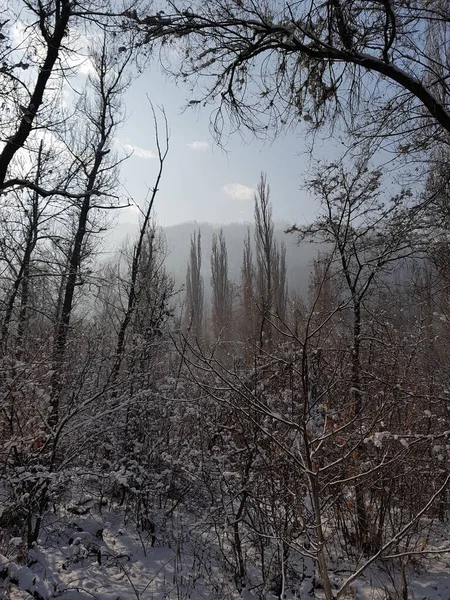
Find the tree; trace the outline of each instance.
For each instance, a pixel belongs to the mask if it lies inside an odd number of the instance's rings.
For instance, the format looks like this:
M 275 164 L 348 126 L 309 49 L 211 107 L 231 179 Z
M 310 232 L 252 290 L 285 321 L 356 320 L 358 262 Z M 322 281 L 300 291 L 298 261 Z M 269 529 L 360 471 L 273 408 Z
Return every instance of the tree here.
M 272 209 L 270 201 L 270 189 L 265 175 L 262 175 L 255 196 L 255 205 L 254 209 L 255 223 L 256 269 L 256 293 L 258 308 L 261 312 L 259 339 L 259 344 L 262 349 L 266 336 L 269 346 L 271 342 L 272 332 L 269 320 L 274 308 L 275 293 L 274 286 L 275 254 L 274 226 L 272 216 Z
M 286 257 L 286 246 L 283 240 L 276 249 L 275 258 L 274 280 L 275 284 L 275 314 L 282 324 L 286 319 L 286 315 L 288 292 Z
M 10 110 L 15 112 L 19 115 L 17 123 L 12 122 L 9 136 L 0 153 L 0 190 L 15 184 L 7 182 L 7 177 L 10 166 L 17 152 L 22 149 L 33 128 L 36 117 L 44 102 L 44 97 L 55 67 L 62 51 L 64 38 L 67 34 L 67 30 L 73 7 L 69 0 L 58 0 L 45 6 L 39 3 L 30 3 L 27 8 L 30 12 L 30 18 L 34 21 L 33 28 L 44 47 L 43 60 L 36 65 L 37 75 L 34 85 L 30 90 L 14 73 L 19 69 L 27 70 L 31 67 L 27 56 L 17 64 L 10 63 L 2 72 L 2 80 L 6 82 L 7 90 L 17 92 L 6 101 L 12 104 Z
M 249 344 L 252 346 L 256 343 L 255 319 L 254 296 L 254 279 L 255 275 L 254 271 L 253 256 L 251 244 L 250 228 L 248 228 L 246 236 L 244 240 L 243 258 L 241 268 L 241 329 L 244 343 Z
M 86 96 L 81 100 L 79 109 L 86 117 L 86 132 L 82 139 L 71 149 L 76 167 L 74 179 L 79 181 L 81 192 L 79 202 L 75 204 L 76 212 L 76 221 L 73 240 L 68 258 L 67 272 L 65 277 L 61 308 L 55 330 L 55 339 L 53 353 L 54 368 L 53 373 L 49 424 L 54 427 L 59 421 L 60 394 L 62 389 L 61 379 L 76 287 L 78 283 L 86 242 L 92 227 L 92 213 L 96 210 L 116 208 L 109 200 L 115 184 L 114 177 L 119 162 L 110 151 L 116 129 L 122 118 L 120 107 L 120 100 L 129 83 L 129 79 L 126 69 L 132 54 L 119 54 L 115 48 L 110 46 L 105 35 L 100 51 L 92 53 L 92 59 L 96 73 L 90 79 L 93 95 L 92 99 Z M 98 195 L 106 196 L 104 205 L 100 200 L 93 200 Z
M 260 311 L 259 342 L 260 349 L 264 346 L 266 340 L 270 347 L 273 335 L 272 321 L 277 318 L 283 320 L 286 309 L 286 273 L 285 250 L 284 244 L 279 248 L 274 236 L 274 225 L 272 215 L 272 208 L 270 200 L 270 190 L 266 176 L 262 173 L 255 197 L 255 206 L 254 210 L 255 222 L 256 267 L 255 272 L 256 288 L 255 293 L 258 310 Z
M 373 285 L 390 271 L 393 264 L 413 255 L 416 250 L 411 232 L 420 221 L 420 212 L 408 210 L 407 203 L 410 193 L 406 189 L 387 201 L 381 195 L 381 171 L 369 170 L 367 158 L 359 161 L 352 172 L 347 170 L 343 164 L 321 166 L 309 186 L 322 203 L 322 211 L 317 221 L 308 227 L 291 229 L 300 233 L 299 239 L 303 241 L 308 239 L 328 244 L 332 248 L 324 260 L 326 264 L 318 296 L 328 291 L 330 274 L 335 279 L 340 274 L 344 288 L 338 293 L 339 311 L 345 312 L 347 306 L 351 307 L 351 316 L 349 327 L 352 331 L 350 346 L 350 388 L 355 419 L 363 418 L 369 367 L 364 364 L 364 338 L 369 335 L 366 331 L 365 320 L 370 318 L 370 299 Z M 375 550 L 370 535 L 362 479 L 355 484 L 355 505 L 357 517 L 357 537 L 363 552 L 368 553 Z M 338 325 L 333 323 L 333 335 L 338 333 Z M 355 451 L 355 457 L 360 452 L 364 455 L 364 450 Z M 322 316 L 323 322 L 327 321 L 329 317 Z
M 225 238 L 222 229 L 220 229 L 219 235 L 213 234 L 212 241 L 211 264 L 211 283 L 213 295 L 212 300 L 212 320 L 214 336 L 214 341 L 221 339 L 227 341 L 232 328 L 231 319 L 232 309 L 231 286 L 228 276 L 228 258 Z
M 118 21 L 121 11 L 116 11 L 105 1 L 100 9 L 97 2 L 88 2 L 82 5 L 73 0 L 51 0 L 45 3 L 35 0 L 29 2 L 19 1 L 8 6 L 2 13 L 0 51 L 3 66 L 0 70 L 0 82 L 2 107 L 1 124 L 4 143 L 0 152 L 0 192 L 12 188 L 24 186 L 38 191 L 43 196 L 54 195 L 56 191 L 68 197 L 77 196 L 77 190 L 41 188 L 18 167 L 17 160 L 40 130 L 52 131 L 66 121 L 66 116 L 58 107 L 63 84 L 73 73 L 72 63 L 83 60 L 77 47 L 81 30 L 96 37 L 102 31 L 116 34 L 116 42 L 122 29 Z M 16 23 L 23 28 L 23 39 L 17 43 L 13 38 L 13 27 Z
M 203 338 L 202 337 L 203 313 L 204 309 L 204 292 L 203 279 L 201 275 L 201 261 L 202 257 L 201 244 L 201 230 L 194 232 L 191 238 L 189 261 L 187 266 L 186 283 L 186 302 L 185 310 L 186 326 L 188 330 L 192 330 L 193 335 L 199 339 Z
M 450 18 L 448 3 L 438 0 L 427 2 L 336 0 L 288 3 L 283 5 L 236 0 L 210 0 L 201 3 L 181 2 L 161 6 L 166 12 L 136 17 L 136 27 L 142 32 L 144 44 L 169 43 L 176 38 L 181 60 L 172 70 L 183 78 L 209 77 L 206 96 L 190 100 L 190 104 L 219 99 L 220 106 L 215 115 L 214 126 L 218 132 L 223 126 L 223 108 L 230 113 L 234 126 L 245 125 L 254 131 L 265 132 L 269 126 L 276 130 L 301 118 L 315 126 L 340 120 L 355 134 L 374 135 L 403 154 L 448 142 L 450 130 L 448 63 L 448 51 L 443 40 L 448 39 Z
M 17 298 L 20 294 L 20 310 L 17 320 L 17 344 L 20 350 L 23 336 L 30 288 L 30 280 L 32 260 L 37 243 L 41 236 L 41 230 L 45 221 L 51 217 L 47 212 L 51 199 L 42 202 L 38 192 L 27 190 L 24 194 L 17 190 L 15 194 L 18 201 L 16 206 L 3 207 L 3 214 L 10 223 L 14 221 L 14 226 L 8 237 L 6 222 L 2 232 L 2 259 L 8 263 L 13 275 L 12 286 L 6 299 L 6 305 L 1 328 L 1 340 L 3 351 L 6 351 L 11 322 Z M 35 181 L 38 186 L 42 176 L 43 162 L 43 144 L 41 140 L 38 152 Z M 15 243 L 18 235 L 21 239 L 21 248 L 15 249 Z M 18 231 L 16 220 L 21 218 L 23 212 L 23 220 Z M 16 260 L 14 262 L 8 255 L 12 253 Z
M 159 167 L 154 186 L 146 201 L 145 210 L 142 215 L 143 216 L 138 237 L 133 250 L 133 255 L 127 293 L 126 307 L 118 334 L 116 352 L 116 362 L 112 376 L 115 381 L 120 371 L 120 366 L 124 353 L 126 333 L 136 307 L 139 301 L 139 283 L 139 274 L 142 269 L 141 260 L 145 257 L 146 241 L 148 245 L 147 250 L 147 258 L 148 262 L 147 266 L 150 276 L 154 267 L 152 263 L 152 256 L 154 248 L 154 238 L 156 235 L 155 227 L 151 228 L 151 218 L 154 204 L 163 173 L 164 163 L 168 153 L 169 147 L 169 133 L 167 121 L 164 111 L 162 111 L 165 129 L 165 133 L 162 146 L 159 138 L 158 123 L 154 109 L 152 106 L 156 144 L 159 162 Z M 150 239 L 147 238 L 150 232 Z
M 221 363 L 218 356 L 190 343 L 185 359 L 189 373 L 204 394 L 232 415 L 226 417 L 228 445 L 236 451 L 224 456 L 227 481 L 221 487 L 233 526 L 228 531 L 235 558 L 233 565 L 236 581 L 246 578 L 255 589 L 267 589 L 262 567 L 257 574 L 250 574 L 244 557 L 257 556 L 263 566 L 273 543 L 280 551 L 272 559 L 278 579 L 277 594 L 281 598 L 290 572 L 302 561 L 312 561 L 327 600 L 345 597 L 350 585 L 373 563 L 400 557 L 399 571 L 405 581 L 405 563 L 410 555 L 422 553 L 421 546 L 429 533 L 422 534 L 441 507 L 450 478 L 444 466 L 433 471 L 433 449 L 445 433 L 436 420 L 428 425 L 420 414 L 440 415 L 443 378 L 430 380 L 429 363 L 437 323 L 429 278 L 423 281 L 429 296 L 426 307 L 420 297 L 410 309 L 401 294 L 408 294 L 408 279 L 404 274 L 422 248 L 415 246 L 423 212 L 410 209 L 410 194 L 406 189 L 393 196 L 384 190 L 382 172 L 370 168 L 367 157 L 355 165 L 333 164 L 319 168 L 310 184 L 321 203 L 316 222 L 298 230 L 302 239 L 320 242 L 327 250 L 316 264 L 310 298 L 293 329 L 289 322 L 279 334 L 284 343 L 265 347 L 246 368 L 233 369 Z M 344 580 L 337 581 L 337 557 L 341 551 L 350 559 L 352 569 Z M 428 473 L 427 484 L 423 484 L 424 473 Z M 220 442 L 213 443 L 215 453 Z

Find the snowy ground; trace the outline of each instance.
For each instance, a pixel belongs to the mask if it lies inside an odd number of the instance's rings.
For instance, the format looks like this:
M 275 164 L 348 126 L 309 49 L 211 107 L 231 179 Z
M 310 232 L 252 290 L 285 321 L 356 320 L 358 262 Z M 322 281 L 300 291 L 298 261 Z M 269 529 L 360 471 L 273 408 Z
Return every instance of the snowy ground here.
M 246 590 L 240 595 L 235 591 L 230 577 L 223 573 L 216 558 L 215 550 L 208 538 L 185 528 L 183 536 L 173 537 L 171 541 L 157 536 L 152 547 L 152 534 L 134 526 L 121 511 L 108 511 L 93 516 L 66 514 L 48 521 L 43 529 L 39 546 L 30 552 L 28 566 L 23 564 L 26 552 L 19 537 L 10 541 L 5 554 L 0 556 L 0 571 L 8 570 L 10 578 L 16 582 L 3 589 L 3 597 L 13 600 L 29 599 L 33 594 L 36 599 L 60 598 L 64 600 L 204 600 L 259 599 L 274 600 L 275 596 L 267 592 L 263 595 L 258 588 Z M 409 560 L 406 573 L 408 598 L 416 600 L 450 600 L 450 555 L 431 554 Z M 392 564 L 383 564 L 369 570 L 352 587 L 346 598 L 357 600 L 369 600 L 402 598 L 402 589 L 398 569 L 394 569 Z M 313 590 L 313 571 L 310 564 L 304 562 L 304 579 L 293 589 L 286 590 L 285 600 L 307 600 L 321 597 L 321 589 Z M 342 562 L 333 575 L 337 587 L 350 573 L 346 564 Z M 435 542 L 436 548 L 447 546 L 448 532 L 442 532 Z

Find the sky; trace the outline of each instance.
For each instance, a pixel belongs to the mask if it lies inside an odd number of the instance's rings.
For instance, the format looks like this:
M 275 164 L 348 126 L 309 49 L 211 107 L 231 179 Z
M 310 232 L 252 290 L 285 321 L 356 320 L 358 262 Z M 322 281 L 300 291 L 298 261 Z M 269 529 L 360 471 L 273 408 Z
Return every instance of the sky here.
M 311 141 L 299 127 L 298 131 L 280 134 L 275 140 L 260 140 L 253 138 L 249 132 L 239 132 L 224 141 L 224 147 L 219 146 L 210 133 L 210 118 L 215 106 L 183 109 L 193 97 L 188 85 L 168 80 L 155 59 L 146 68 L 141 76 L 133 81 L 124 98 L 127 119 L 116 135 L 116 145 L 121 155 L 132 154 L 121 166 L 122 198 L 127 197 L 135 204 L 143 206 L 148 189 L 153 187 L 158 168 L 152 112 L 149 100 L 156 106 L 164 107 L 171 132 L 169 152 L 155 204 L 156 220 L 164 227 L 188 221 L 219 223 L 248 222 L 253 220 L 254 192 L 262 171 L 266 174 L 270 185 L 274 219 L 292 224 L 311 222 L 314 218 L 317 206 L 302 188 L 311 162 L 308 150 Z M 91 41 L 84 35 L 78 32 L 74 41 L 77 51 L 67 63 L 77 74 L 74 87 L 82 88 L 91 70 L 86 50 Z M 26 16 L 22 11 L 12 27 L 13 40 L 17 48 L 26 47 L 26 28 L 21 18 Z M 140 213 L 136 206 L 121 210 L 117 218 L 119 224 L 137 225 Z M 337 153 L 331 140 L 315 142 L 315 156 L 330 158 Z M 64 93 L 69 104 L 73 95 L 72 88 L 65 86 Z
M 151 65 L 138 80 L 134 81 L 125 98 L 127 120 L 117 135 L 119 148 L 134 152 L 121 168 L 124 191 L 135 203 L 142 205 L 148 187 L 152 187 L 158 167 L 152 115 L 149 100 L 156 106 L 164 106 L 171 134 L 169 152 L 155 204 L 157 219 L 161 225 L 168 226 L 187 221 L 229 223 L 253 220 L 254 191 L 262 172 L 266 172 L 270 186 L 274 219 L 291 223 L 310 222 L 314 217 L 317 205 L 301 188 L 311 162 L 307 151 L 310 142 L 301 131 L 282 134 L 274 141 L 263 141 L 252 138 L 248 132 L 245 137 L 237 133 L 225 141 L 225 147 L 221 148 L 212 137 L 209 125 L 214 106 L 183 109 L 190 97 L 190 91 L 187 85 L 178 85 L 159 71 L 157 65 Z M 119 218 L 120 222 L 132 222 L 139 216 L 136 207 L 124 210 Z M 328 155 L 330 142 L 317 142 L 315 150 L 318 155 Z

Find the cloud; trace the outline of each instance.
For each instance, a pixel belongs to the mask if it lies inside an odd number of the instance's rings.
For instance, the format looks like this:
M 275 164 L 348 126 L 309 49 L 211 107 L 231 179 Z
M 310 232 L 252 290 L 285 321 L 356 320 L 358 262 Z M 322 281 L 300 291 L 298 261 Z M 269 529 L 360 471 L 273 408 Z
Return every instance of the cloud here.
M 121 144 L 122 148 L 126 151 L 133 154 L 133 156 L 144 159 L 152 159 L 156 157 L 156 155 L 153 151 L 141 148 L 141 147 L 127 143 Z
M 10 33 L 13 45 L 16 49 L 21 47 L 26 40 L 28 36 L 26 25 L 22 20 L 19 19 L 11 26 Z
M 140 208 L 135 202 L 131 200 L 129 206 L 127 206 L 125 210 L 127 210 L 133 213 L 140 214 L 142 214 L 142 210 Z
M 88 37 L 79 30 L 74 30 L 71 37 L 71 41 L 68 42 L 66 47 L 71 51 L 62 53 L 60 59 L 64 68 L 68 68 L 84 76 L 92 75 L 96 74 L 96 70 L 92 61 L 89 55 L 89 49 L 92 45 L 93 40 L 92 37 Z M 37 60 L 33 60 L 33 64 L 45 59 L 46 47 L 45 43 L 39 43 L 39 39 L 36 33 L 32 28 L 28 28 L 26 23 L 19 19 L 11 26 L 10 33 L 15 50 L 22 50 L 26 47 L 30 40 L 34 40 L 33 49 Z
M 208 151 L 210 147 L 208 142 L 204 141 L 195 141 L 186 145 L 194 151 L 201 152 L 203 152 Z
M 225 194 L 229 197 L 235 200 L 244 201 L 252 200 L 254 196 L 254 189 L 245 185 L 238 183 L 227 183 L 222 189 Z
M 92 76 L 97 74 L 95 66 L 90 58 L 85 58 L 78 62 L 73 61 L 72 67 L 76 69 L 79 73 L 85 76 Z
M 71 41 L 70 52 L 66 54 L 65 59 L 68 67 L 80 75 L 87 77 L 89 76 L 94 77 L 98 77 L 98 72 L 94 64 L 92 57 L 92 49 L 97 43 L 101 43 L 101 39 L 96 35 L 90 35 L 89 37 L 79 29 L 75 29 L 72 34 Z

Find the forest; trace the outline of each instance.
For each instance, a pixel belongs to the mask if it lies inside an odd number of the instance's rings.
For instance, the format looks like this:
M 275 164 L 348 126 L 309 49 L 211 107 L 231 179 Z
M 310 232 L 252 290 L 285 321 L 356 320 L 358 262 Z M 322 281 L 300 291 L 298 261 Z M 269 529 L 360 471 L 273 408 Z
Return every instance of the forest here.
M 9 0 L 0 11 L 0 592 L 8 599 L 65 600 L 301 600 L 449 599 L 450 323 L 449 169 L 450 117 L 450 6 L 446 0 L 193 0 Z M 302 127 L 311 142 L 311 167 L 304 183 L 316 206 L 314 220 L 289 224 L 286 236 L 315 247 L 308 284 L 299 290 L 289 278 L 285 244 L 275 232 L 269 174 L 262 173 L 254 195 L 254 219 L 244 236 L 238 278 L 230 274 L 226 236 L 220 227 L 212 234 L 206 254 L 200 229 L 192 231 L 183 286 L 178 286 L 166 263 L 170 248 L 154 214 L 170 154 L 170 126 L 164 109 L 148 105 L 153 122 L 156 175 L 145 199 L 139 199 L 140 224 L 111 260 L 101 259 L 102 239 L 118 213 L 137 201 L 123 193 L 121 168 L 128 157 L 117 151 L 116 134 L 126 115 L 125 92 L 152 63 L 186 86 L 187 105 L 211 113 L 211 128 L 219 145 L 242 130 L 258 139 Z M 314 142 L 321 134 L 343 141 L 341 157 L 328 162 L 315 155 Z M 80 88 L 78 74 L 81 66 L 89 71 Z

